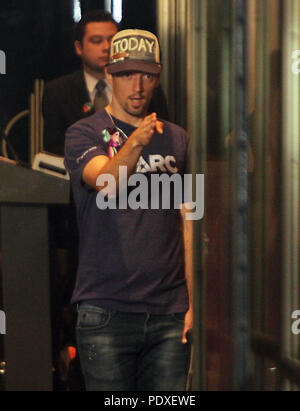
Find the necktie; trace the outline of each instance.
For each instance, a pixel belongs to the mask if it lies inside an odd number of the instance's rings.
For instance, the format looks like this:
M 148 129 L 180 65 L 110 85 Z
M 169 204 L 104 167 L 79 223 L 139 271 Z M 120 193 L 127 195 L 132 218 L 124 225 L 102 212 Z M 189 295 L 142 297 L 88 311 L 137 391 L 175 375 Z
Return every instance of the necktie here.
M 99 80 L 96 86 L 97 91 L 96 94 L 94 101 L 94 106 L 96 111 L 103 109 L 103 108 L 109 104 L 109 102 L 105 92 L 106 84 L 104 80 Z

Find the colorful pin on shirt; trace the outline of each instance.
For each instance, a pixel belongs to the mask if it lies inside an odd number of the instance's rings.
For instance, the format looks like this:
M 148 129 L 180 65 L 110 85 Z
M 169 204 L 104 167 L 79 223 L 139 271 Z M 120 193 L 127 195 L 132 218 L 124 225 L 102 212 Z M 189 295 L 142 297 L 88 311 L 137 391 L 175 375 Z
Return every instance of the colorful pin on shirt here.
M 104 129 L 102 132 L 104 142 L 108 145 L 108 155 L 111 160 L 118 152 L 117 150 L 121 145 L 120 133 L 115 129 L 114 128 L 110 128 L 108 129 Z
M 83 109 L 82 109 L 85 114 L 87 114 L 91 112 L 94 108 L 94 105 L 92 103 L 88 102 L 84 104 Z

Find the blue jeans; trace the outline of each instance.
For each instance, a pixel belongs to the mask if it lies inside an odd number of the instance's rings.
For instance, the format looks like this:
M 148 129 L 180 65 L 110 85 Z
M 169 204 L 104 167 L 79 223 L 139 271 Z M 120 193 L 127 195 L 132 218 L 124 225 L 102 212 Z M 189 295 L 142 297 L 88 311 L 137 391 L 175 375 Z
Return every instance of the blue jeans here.
M 189 345 L 182 344 L 181 339 L 184 323 L 184 314 L 154 315 L 147 313 L 123 313 L 82 304 L 78 309 L 77 329 L 76 329 L 79 354 L 87 391 L 185 391 L 189 367 L 190 357 L 190 349 Z

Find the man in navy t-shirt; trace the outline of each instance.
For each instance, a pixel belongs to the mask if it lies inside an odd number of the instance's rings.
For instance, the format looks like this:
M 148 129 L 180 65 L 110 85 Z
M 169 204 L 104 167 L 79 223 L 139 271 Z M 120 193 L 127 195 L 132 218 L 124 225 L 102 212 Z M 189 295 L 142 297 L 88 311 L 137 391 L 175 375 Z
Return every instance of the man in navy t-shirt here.
M 156 36 L 149 32 L 138 30 L 124 30 L 115 35 L 111 43 L 110 60 L 107 69 L 107 79 L 111 85 L 113 94 L 112 101 L 105 109 L 86 119 L 80 121 L 68 129 L 66 136 L 65 157 L 66 166 L 70 174 L 80 233 L 80 254 L 76 286 L 71 300 L 78 308 L 77 335 L 79 353 L 87 390 L 111 391 L 158 390 L 184 390 L 189 366 L 189 347 L 187 336 L 193 325 L 192 278 L 192 223 L 185 218 L 185 207 L 180 205 L 184 199 L 184 176 L 188 171 L 188 152 L 189 140 L 184 130 L 172 123 L 158 120 L 156 113 L 148 114 L 148 108 L 155 89 L 159 84 L 161 69 L 159 44 Z

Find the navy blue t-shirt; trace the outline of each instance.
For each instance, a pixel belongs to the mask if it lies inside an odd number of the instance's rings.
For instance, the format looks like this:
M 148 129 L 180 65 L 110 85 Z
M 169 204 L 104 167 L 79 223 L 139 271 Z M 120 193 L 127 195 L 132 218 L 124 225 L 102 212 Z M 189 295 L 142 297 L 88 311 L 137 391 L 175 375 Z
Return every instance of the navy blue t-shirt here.
M 68 129 L 66 136 L 65 151 L 65 163 L 70 174 L 73 194 L 77 210 L 78 225 L 80 234 L 79 261 L 76 284 L 72 299 L 73 303 L 87 302 L 115 310 L 130 312 L 150 312 L 154 314 L 164 314 L 178 312 L 185 312 L 188 308 L 188 296 L 185 275 L 183 234 L 180 210 L 176 209 L 112 209 L 100 210 L 97 205 L 97 192 L 82 182 L 82 172 L 91 159 L 100 155 L 108 155 L 108 144 L 104 139 L 103 130 L 110 130 L 114 127 L 108 114 L 103 110 L 88 118 L 80 121 Z M 164 135 L 154 134 L 151 143 L 143 149 L 136 168 L 136 173 L 145 175 L 150 185 L 150 177 L 154 174 L 182 175 L 186 172 L 189 140 L 185 130 L 169 122 L 164 121 Z M 114 118 L 115 123 L 128 137 L 136 128 Z

